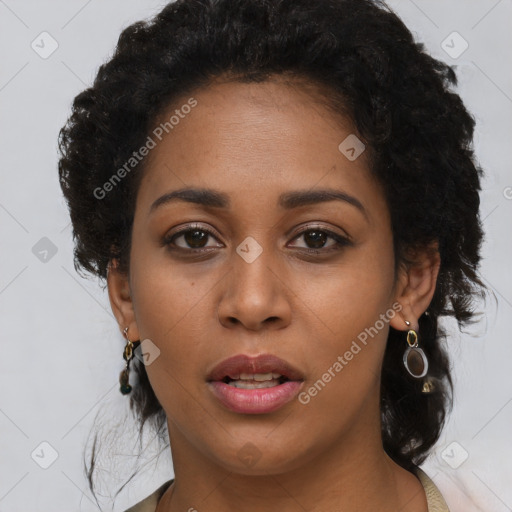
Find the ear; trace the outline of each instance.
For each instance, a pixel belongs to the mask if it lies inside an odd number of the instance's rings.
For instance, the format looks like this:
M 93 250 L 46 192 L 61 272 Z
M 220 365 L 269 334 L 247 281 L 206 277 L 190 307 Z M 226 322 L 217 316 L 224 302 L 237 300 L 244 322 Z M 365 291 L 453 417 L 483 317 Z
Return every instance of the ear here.
M 117 260 L 113 259 L 108 266 L 107 281 L 109 298 L 112 310 L 116 318 L 121 331 L 128 327 L 128 336 L 131 341 L 136 341 L 140 339 L 138 328 L 136 322 L 128 275 L 119 271 Z
M 438 243 L 437 241 L 422 249 L 418 249 L 409 251 L 407 257 L 413 262 L 409 264 L 401 264 L 396 286 L 395 301 L 399 302 L 402 307 L 400 314 L 394 316 L 390 321 L 390 325 L 397 330 L 406 330 L 411 329 L 418 330 L 419 326 L 418 319 L 427 309 L 433 297 L 436 287 L 437 277 L 439 272 L 441 260 L 438 248 Z M 409 321 L 411 325 L 407 327 L 405 320 Z

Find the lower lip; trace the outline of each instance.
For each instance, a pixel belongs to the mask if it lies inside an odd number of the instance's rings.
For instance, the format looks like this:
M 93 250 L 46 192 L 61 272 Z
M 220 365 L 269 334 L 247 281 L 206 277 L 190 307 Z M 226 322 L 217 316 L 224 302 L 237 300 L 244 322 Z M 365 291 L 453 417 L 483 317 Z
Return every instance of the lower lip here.
M 222 404 L 230 410 L 238 413 L 251 414 L 261 414 L 274 412 L 279 409 L 292 400 L 298 393 L 303 383 L 302 381 L 287 381 L 279 385 L 267 388 L 253 389 L 244 389 L 235 387 L 219 381 L 211 381 L 209 386 L 213 393 Z

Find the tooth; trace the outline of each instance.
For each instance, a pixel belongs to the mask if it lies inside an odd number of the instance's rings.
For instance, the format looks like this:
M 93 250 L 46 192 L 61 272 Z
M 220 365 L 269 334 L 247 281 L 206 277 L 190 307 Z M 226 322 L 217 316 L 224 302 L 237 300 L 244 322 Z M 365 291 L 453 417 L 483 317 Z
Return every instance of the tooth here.
M 275 380 L 270 380 L 262 382 L 248 382 L 241 380 L 232 381 L 228 384 L 236 388 L 251 389 L 256 389 L 272 387 L 279 385 L 279 381 Z
M 257 382 L 269 381 L 273 379 L 279 379 L 282 375 L 278 373 L 269 372 L 267 373 L 255 373 L 257 374 L 249 373 L 243 373 L 230 375 L 229 378 L 233 380 L 259 381 Z
M 267 381 L 272 380 L 273 375 L 270 371 L 270 373 L 260 374 L 254 374 L 253 379 L 256 381 Z
M 239 378 L 239 379 L 244 380 L 253 380 L 260 381 L 271 380 L 272 378 L 272 373 L 264 373 L 266 374 L 258 373 L 255 374 L 251 373 L 240 373 Z M 233 379 L 236 380 L 238 379 Z

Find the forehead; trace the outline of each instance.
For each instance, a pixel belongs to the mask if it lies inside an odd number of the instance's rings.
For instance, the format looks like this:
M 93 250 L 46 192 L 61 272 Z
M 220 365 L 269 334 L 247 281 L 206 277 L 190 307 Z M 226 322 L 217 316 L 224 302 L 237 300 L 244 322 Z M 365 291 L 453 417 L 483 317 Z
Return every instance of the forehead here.
M 285 190 L 333 187 L 343 188 L 347 192 L 358 193 L 375 200 L 380 193 L 369 171 L 364 151 L 356 160 L 350 160 L 340 149 L 340 144 L 349 137 L 356 137 L 353 127 L 347 116 L 336 115 L 323 104 L 322 89 L 313 84 L 292 82 L 280 77 L 262 82 L 244 83 L 233 81 L 218 81 L 183 96 L 159 115 L 156 126 L 164 126 L 174 116 L 172 128 L 168 125 L 160 140 L 154 138 L 156 143 L 149 156 L 139 193 L 142 201 L 148 201 L 163 193 L 186 186 L 206 187 L 224 191 L 236 200 L 245 195 L 244 203 L 248 199 L 268 202 L 270 192 L 280 195 Z M 196 103 L 192 109 L 183 106 Z

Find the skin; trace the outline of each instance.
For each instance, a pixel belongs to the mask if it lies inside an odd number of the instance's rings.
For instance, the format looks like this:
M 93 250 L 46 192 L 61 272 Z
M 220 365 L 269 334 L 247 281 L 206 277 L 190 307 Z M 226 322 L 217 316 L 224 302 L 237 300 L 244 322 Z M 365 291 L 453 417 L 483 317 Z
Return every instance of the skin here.
M 108 276 L 109 298 L 121 330 L 128 326 L 130 340 L 151 339 L 161 353 L 147 369 L 150 382 L 167 415 L 176 481 L 159 502 L 158 512 L 196 509 L 200 511 L 335 511 L 427 512 L 427 501 L 418 478 L 393 462 L 384 452 L 381 441 L 379 403 L 380 369 L 390 326 L 406 332 L 405 319 L 417 330 L 419 317 L 427 308 L 434 293 L 440 260 L 438 251 L 417 251 L 415 265 L 395 271 L 389 211 L 379 184 L 371 177 L 365 153 L 351 163 L 337 148 L 341 141 L 356 131 L 347 119 L 336 117 L 320 101 L 319 90 L 302 82 L 293 86 L 276 76 L 262 83 L 245 84 L 220 80 L 193 93 L 198 105 L 152 150 L 137 194 L 129 275 L 121 274 L 113 264 Z M 318 380 L 359 335 L 397 302 L 403 308 L 306 406 L 294 400 L 276 412 L 259 415 L 238 414 L 225 409 L 210 392 L 205 378 L 215 365 L 231 355 L 271 353 L 290 362 L 305 374 L 304 390 Z M 332 201 L 285 210 L 277 205 L 280 193 L 323 188 L 342 190 L 361 201 L 366 214 L 347 202 Z M 165 193 L 185 187 L 208 187 L 229 195 L 231 208 L 206 207 L 182 201 L 169 202 L 150 213 L 151 204 Z M 337 242 L 325 235 L 324 255 L 303 252 L 315 246 L 315 239 L 296 232 L 307 225 L 350 237 L 353 244 L 328 252 Z M 215 232 L 201 243 L 182 236 L 173 241 L 183 252 L 162 244 L 164 237 L 193 222 Z M 235 250 L 248 235 L 264 249 L 258 258 L 248 264 Z M 260 459 L 250 467 L 238 456 L 248 441 L 255 446 Z M 193 248 L 209 247 L 211 253 L 202 256 L 184 255 Z M 192 94 L 163 113 L 164 120 Z

